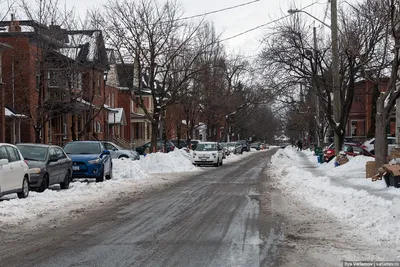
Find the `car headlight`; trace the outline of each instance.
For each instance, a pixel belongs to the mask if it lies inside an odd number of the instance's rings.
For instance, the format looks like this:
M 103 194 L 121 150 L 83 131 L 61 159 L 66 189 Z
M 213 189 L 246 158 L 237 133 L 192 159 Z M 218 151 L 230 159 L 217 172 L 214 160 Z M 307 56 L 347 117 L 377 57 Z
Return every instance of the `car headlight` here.
M 217 154 L 216 153 L 212 153 L 212 154 L 215 158 Z
M 29 173 L 36 174 L 37 174 L 41 173 L 41 169 L 39 168 L 31 168 L 30 170 L 29 168 Z
M 91 164 L 99 164 L 101 160 L 99 158 L 94 160 L 89 160 L 88 163 Z

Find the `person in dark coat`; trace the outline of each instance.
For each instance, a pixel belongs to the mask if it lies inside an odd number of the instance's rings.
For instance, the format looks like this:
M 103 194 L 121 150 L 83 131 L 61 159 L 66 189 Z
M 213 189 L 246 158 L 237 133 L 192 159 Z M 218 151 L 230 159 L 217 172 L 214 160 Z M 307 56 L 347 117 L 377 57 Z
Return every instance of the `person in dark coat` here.
M 302 149 L 302 141 L 300 140 L 298 140 L 297 145 L 297 151 L 301 151 Z

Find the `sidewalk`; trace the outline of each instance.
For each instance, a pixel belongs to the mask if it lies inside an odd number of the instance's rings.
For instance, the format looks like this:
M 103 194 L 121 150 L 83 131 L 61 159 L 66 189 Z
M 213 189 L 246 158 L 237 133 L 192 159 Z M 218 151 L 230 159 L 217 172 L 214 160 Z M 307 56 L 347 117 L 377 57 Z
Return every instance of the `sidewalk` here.
M 400 189 L 391 187 L 389 189 L 383 179 L 373 182 L 371 178 L 365 179 L 365 162 L 369 161 L 374 159 L 368 157 L 360 156 L 360 159 L 354 158 L 351 167 L 345 165 L 334 168 L 333 161 L 321 164 L 317 163 L 317 157 L 312 155 L 312 153 L 308 151 L 303 151 L 299 153 L 300 163 L 303 169 L 310 171 L 315 177 L 327 176 L 331 179 L 332 185 L 351 188 L 358 190 L 364 190 L 374 196 L 383 198 L 387 200 L 392 200 L 397 197 L 400 197 Z
M 373 158 L 362 156 L 353 157 L 348 163 L 338 167 L 334 167 L 333 162 L 329 163 L 318 164 L 316 156 L 310 151 L 304 151 L 298 152 L 292 148 L 279 149 L 271 160 L 272 176 L 277 187 L 288 194 L 302 204 L 334 216 L 340 221 L 353 227 L 354 233 L 359 234 L 372 242 L 393 248 L 393 252 L 397 251 L 400 260 L 400 250 L 396 248 L 400 246 L 400 189 L 392 187 L 387 188 L 384 181 L 373 182 L 365 177 L 365 164 Z

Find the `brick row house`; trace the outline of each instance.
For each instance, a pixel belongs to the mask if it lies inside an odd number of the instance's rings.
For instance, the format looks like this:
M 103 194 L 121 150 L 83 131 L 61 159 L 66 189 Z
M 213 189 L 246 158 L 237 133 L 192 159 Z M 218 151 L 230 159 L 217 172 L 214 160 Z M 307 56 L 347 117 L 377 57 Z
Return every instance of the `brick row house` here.
M 355 85 L 354 97 L 350 111 L 346 129 L 346 137 L 355 140 L 363 142 L 368 139 L 368 132 L 371 127 L 373 113 L 372 106 L 373 95 L 374 87 L 377 86 L 368 80 L 360 80 Z M 386 133 L 389 135 L 395 135 L 395 110 L 386 129 Z M 384 80 L 379 89 L 380 92 L 384 91 L 388 81 Z M 376 134 L 373 131 L 372 135 Z
M 9 111 L 11 117 L 19 118 L 17 123 L 15 119 L 5 123 L 6 132 L 5 141 L 12 143 L 23 142 L 37 142 L 63 145 L 68 141 L 73 140 L 107 139 L 115 132 L 110 132 L 109 121 L 110 113 L 118 113 L 118 109 L 112 108 L 109 97 L 113 87 L 105 86 L 105 81 L 109 68 L 107 53 L 101 31 L 94 30 L 74 31 L 65 30 L 55 25 L 48 26 L 42 25 L 34 21 L 16 21 L 12 20 L 0 22 L 4 29 L 0 34 L 0 43 L 6 44 L 10 47 L 7 52 L 3 54 L 2 61 L 5 106 Z
M 101 30 L 66 30 L 56 25 L 45 26 L 33 21 L 19 21 L 12 19 L 0 22 L 0 49 L 3 53 L 0 68 L 4 85 L 0 81 L 1 97 L 5 100 L 1 104 L 0 121 L 0 141 L 12 143 L 24 142 L 29 143 L 49 143 L 62 146 L 67 142 L 73 140 L 111 140 L 123 147 L 137 147 L 151 141 L 152 125 L 142 109 L 135 101 L 138 97 L 133 94 L 134 88 L 139 88 L 139 82 L 146 85 L 146 74 L 139 80 L 134 64 L 122 64 L 117 62 L 113 50 L 106 49 Z M 145 107 L 151 114 L 154 110 L 152 93 L 147 88 L 141 92 Z M 167 119 L 176 111 L 176 106 L 171 106 L 165 113 L 166 123 L 173 123 Z M 168 138 L 176 139 L 177 131 L 168 132 Z M 182 138 L 186 139 L 185 125 L 181 125 Z M 164 128 L 176 129 L 176 123 Z

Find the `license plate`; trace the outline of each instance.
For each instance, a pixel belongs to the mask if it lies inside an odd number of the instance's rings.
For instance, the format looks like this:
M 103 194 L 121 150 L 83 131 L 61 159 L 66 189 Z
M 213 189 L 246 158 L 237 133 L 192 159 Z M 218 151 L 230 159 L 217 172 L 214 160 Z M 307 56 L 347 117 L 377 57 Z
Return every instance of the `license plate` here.
M 201 161 L 206 161 L 206 158 L 202 158 Z
M 72 166 L 72 168 L 74 171 L 78 171 L 79 170 L 79 166 Z

